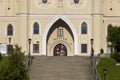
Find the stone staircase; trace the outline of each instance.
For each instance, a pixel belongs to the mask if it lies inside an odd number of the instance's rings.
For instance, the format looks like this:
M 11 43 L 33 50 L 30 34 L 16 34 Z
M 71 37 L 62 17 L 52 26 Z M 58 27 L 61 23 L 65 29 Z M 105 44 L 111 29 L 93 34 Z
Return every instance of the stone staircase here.
M 89 57 L 78 57 L 80 56 L 66 57 L 62 56 L 56 57 L 47 57 L 43 56 L 39 57 L 41 56 L 36 57 L 38 56 L 34 57 L 33 62 L 30 68 L 29 75 L 30 80 L 95 80 L 93 76 L 93 73 L 91 65 L 91 61 Z

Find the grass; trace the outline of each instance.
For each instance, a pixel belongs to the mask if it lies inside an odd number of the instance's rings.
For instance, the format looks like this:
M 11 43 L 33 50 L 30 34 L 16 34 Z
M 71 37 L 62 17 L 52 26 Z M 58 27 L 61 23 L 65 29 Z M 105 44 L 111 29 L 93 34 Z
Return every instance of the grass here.
M 120 66 L 116 66 L 115 63 L 116 63 L 114 59 L 110 58 L 102 58 L 100 61 L 100 62 L 97 67 L 98 73 L 100 74 L 101 80 L 105 80 L 103 78 L 103 69 L 107 69 L 106 80 L 120 80 Z

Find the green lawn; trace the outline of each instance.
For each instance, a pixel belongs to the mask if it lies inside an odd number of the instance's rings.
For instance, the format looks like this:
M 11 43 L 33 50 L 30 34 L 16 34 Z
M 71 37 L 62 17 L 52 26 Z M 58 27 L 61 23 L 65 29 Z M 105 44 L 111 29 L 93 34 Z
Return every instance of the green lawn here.
M 114 59 L 110 58 L 102 58 L 100 61 L 99 65 L 97 67 L 99 73 L 101 77 L 101 80 L 105 80 L 103 78 L 103 70 L 104 68 L 108 70 L 107 71 L 106 80 L 120 80 L 120 66 L 117 66 L 115 65 L 116 61 L 115 63 Z

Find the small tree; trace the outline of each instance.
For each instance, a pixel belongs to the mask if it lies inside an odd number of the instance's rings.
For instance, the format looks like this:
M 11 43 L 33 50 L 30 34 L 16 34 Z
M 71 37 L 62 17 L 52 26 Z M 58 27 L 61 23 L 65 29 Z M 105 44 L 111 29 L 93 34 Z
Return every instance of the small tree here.
M 114 54 L 112 54 L 112 57 L 118 62 L 120 62 L 120 26 L 114 26 L 113 28 L 112 26 L 108 35 L 108 38 L 107 38 L 109 42 L 113 43 L 112 44 L 113 49 L 114 47 Z
M 9 61 L 8 70 L 6 72 L 4 78 L 5 76 L 4 80 L 26 80 L 27 78 L 27 72 L 25 68 L 25 61 L 24 52 L 21 51 L 22 48 L 16 45 L 15 44 L 15 48 L 13 48 L 13 49 L 9 54 L 9 58 L 8 56 Z
M 112 43 L 112 45 L 114 49 L 116 52 L 120 52 L 120 27 L 118 26 L 113 26 L 115 27 L 111 27 L 110 32 L 109 32 L 107 40 Z

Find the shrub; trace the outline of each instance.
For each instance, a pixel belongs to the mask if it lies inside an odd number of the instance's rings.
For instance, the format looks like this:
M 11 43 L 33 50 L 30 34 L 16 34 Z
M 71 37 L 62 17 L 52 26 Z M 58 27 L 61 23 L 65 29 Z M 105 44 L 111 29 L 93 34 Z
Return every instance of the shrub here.
M 26 65 L 25 62 L 24 64 L 25 60 L 24 52 L 22 52 L 22 48 L 17 45 L 15 45 L 15 46 L 12 51 L 11 51 L 7 57 L 9 57 L 7 59 L 8 61 L 7 66 L 8 64 L 7 68 L 4 68 L 4 65 L 1 69 L 0 67 L 1 70 L 0 71 L 0 80 L 29 80 L 27 78 L 27 74 Z M 6 65 L 6 63 L 3 64 Z
M 120 53 L 115 53 L 111 56 L 115 59 L 115 61 L 120 63 Z

